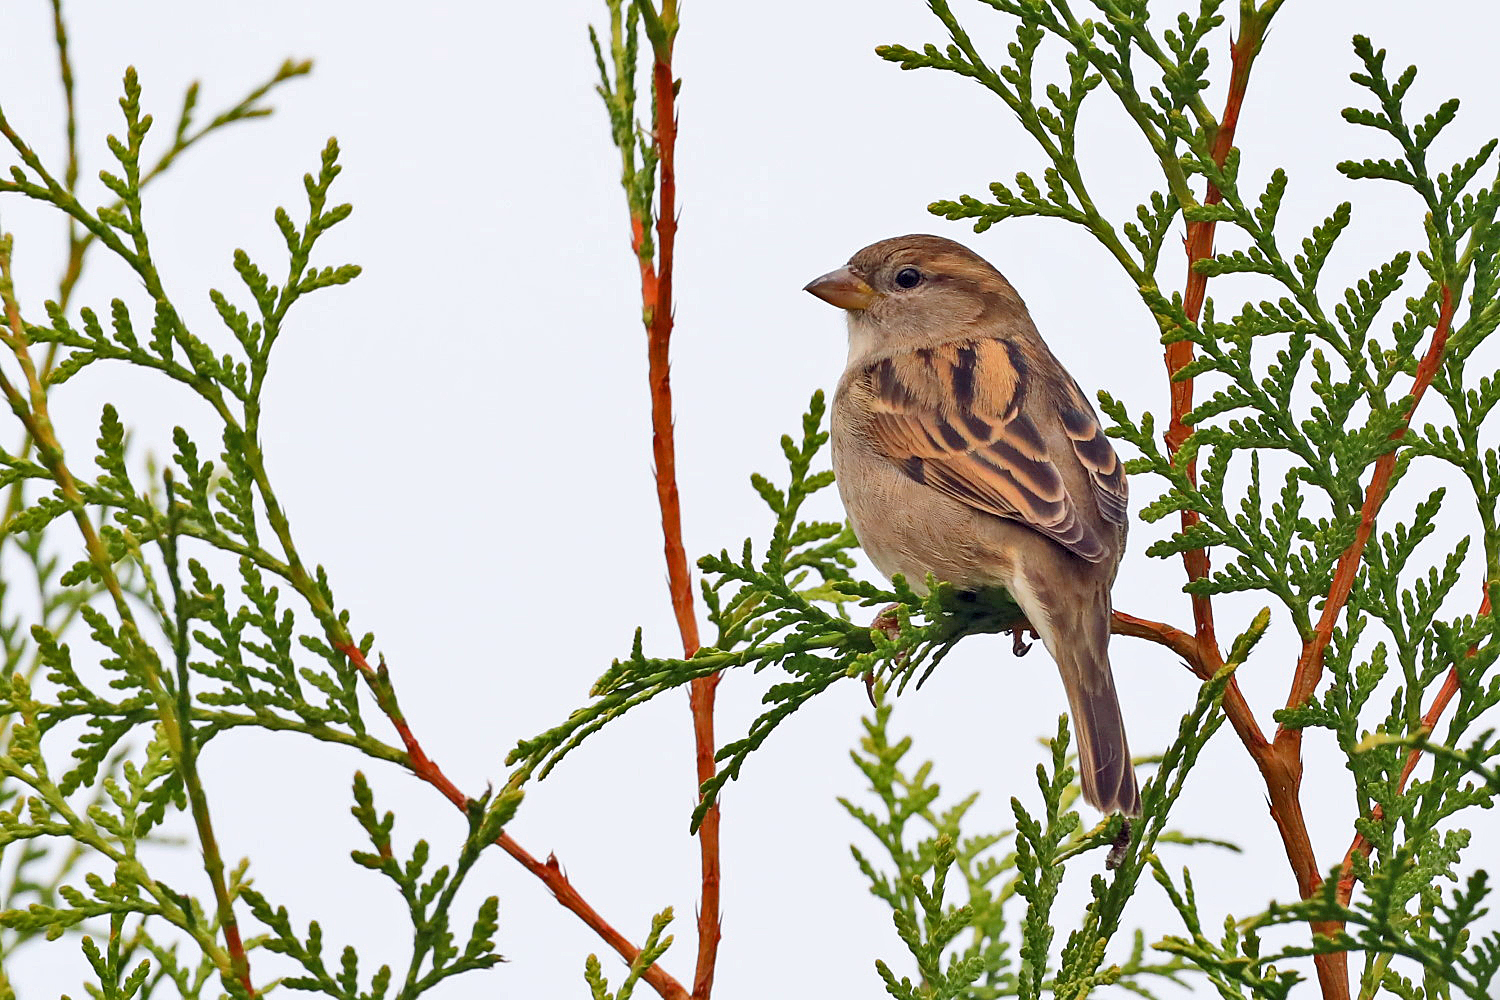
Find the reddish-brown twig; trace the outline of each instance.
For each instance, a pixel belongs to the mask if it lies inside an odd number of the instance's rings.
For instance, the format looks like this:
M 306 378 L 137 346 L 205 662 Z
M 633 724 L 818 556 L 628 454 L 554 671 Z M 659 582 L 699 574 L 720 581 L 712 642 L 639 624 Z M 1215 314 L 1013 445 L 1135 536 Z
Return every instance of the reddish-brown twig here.
M 1351 898 L 1355 880 L 1354 861 L 1356 855 L 1363 856 L 1368 854 L 1370 843 L 1362 833 L 1356 833 L 1343 861 L 1337 892 L 1339 904 L 1347 904 Z M 1432 705 L 1423 717 L 1423 729 L 1429 731 L 1433 729 L 1458 689 L 1458 671 L 1456 665 L 1450 669 Z M 1418 763 L 1422 753 L 1421 748 L 1413 748 L 1408 755 L 1397 784 L 1397 795 L 1403 793 L 1410 777 Z M 1382 807 L 1377 804 L 1372 809 L 1370 817 L 1373 822 L 1379 822 L 1384 816 Z
M 1355 879 L 1354 862 L 1356 855 L 1366 856 L 1371 844 L 1363 834 L 1356 833 L 1343 861 L 1336 897 L 1341 905 L 1347 905 L 1352 896 Z M 1458 667 L 1455 663 L 1448 672 L 1441 688 L 1422 720 L 1422 729 L 1428 732 L 1435 730 L 1437 724 L 1459 687 Z M 1397 784 L 1397 795 L 1402 794 L 1422 755 L 1421 747 L 1414 747 L 1409 751 Z M 1491 599 L 1487 586 L 1478 614 L 1482 617 L 1491 613 Z M 1378 823 L 1383 817 L 1383 808 L 1378 804 L 1371 810 L 1371 820 Z M 1473 656 L 1478 650 L 1471 646 L 1466 655 Z
M 1169 625 L 1137 617 L 1115 610 L 1112 615 L 1111 631 L 1116 634 L 1146 639 L 1169 648 L 1183 659 L 1194 674 L 1205 681 L 1215 673 L 1206 666 L 1194 636 Z
M 1288 707 L 1299 707 L 1311 697 L 1320 679 L 1327 645 L 1351 593 L 1365 547 L 1374 530 L 1376 518 L 1388 492 L 1396 460 L 1395 446 L 1378 459 L 1367 488 L 1355 537 L 1339 559 L 1315 634 L 1304 643 L 1287 701 Z M 1302 730 L 1283 725 L 1278 728 L 1269 757 L 1280 786 L 1274 788 L 1267 776 L 1273 811 L 1283 835 L 1303 898 L 1308 898 L 1322 886 L 1322 877 L 1307 837 L 1297 796 L 1302 773 Z M 1442 287 L 1440 311 L 1429 348 L 1419 364 L 1411 392 L 1412 401 L 1399 428 L 1391 436 L 1393 442 L 1403 437 L 1417 406 L 1435 374 L 1444 354 L 1455 305 L 1450 287 Z M 1347 956 L 1341 952 L 1322 955 L 1315 959 L 1325 997 L 1341 1000 L 1348 998 Z M 1313 923 L 1315 933 L 1332 935 L 1342 929 L 1341 923 L 1330 921 Z
M 1201 680 L 1210 680 L 1224 665 L 1217 648 L 1200 646 L 1196 637 L 1172 626 L 1115 611 L 1112 617 L 1112 633 L 1145 639 L 1166 647 L 1181 656 L 1190 670 Z M 1270 745 L 1259 726 L 1234 677 L 1229 677 L 1221 703 L 1231 725 L 1252 754 L 1263 753 Z
M 673 325 L 672 280 L 677 223 L 675 200 L 675 145 L 676 137 L 675 82 L 671 65 L 673 34 L 669 32 L 661 43 L 655 45 L 652 72 L 658 163 L 658 208 L 656 218 L 656 261 L 642 251 L 647 218 L 632 218 L 633 243 L 640 266 L 643 305 L 648 337 L 648 375 L 651 397 L 652 445 L 671 600 L 686 657 L 693 657 L 700 644 L 689 568 L 682 540 L 680 500 L 675 471 L 675 451 L 670 378 L 670 343 Z M 704 1000 L 711 994 L 720 934 L 720 812 L 717 803 L 706 812 L 699 827 L 701 886 L 698 919 L 698 951 L 692 996 Z M 715 775 L 714 705 L 718 674 L 691 682 L 688 699 L 693 720 L 696 776 L 700 787 Z
M 1350 595 L 1365 547 L 1373 532 L 1376 518 L 1386 497 L 1396 461 L 1396 450 L 1394 446 L 1377 460 L 1372 478 L 1367 488 L 1355 537 L 1340 558 L 1318 624 L 1312 637 L 1304 644 L 1287 702 L 1288 707 L 1299 707 L 1313 694 L 1321 676 L 1324 654 L 1338 620 Z M 1411 403 L 1400 426 L 1390 436 L 1393 443 L 1404 436 L 1424 393 L 1434 377 L 1444 355 L 1455 306 L 1451 288 L 1446 284 L 1442 287 L 1440 312 L 1428 350 L 1419 364 L 1411 390 Z M 1276 742 L 1300 746 L 1301 730 L 1283 726 L 1277 731 Z
M 1263 36 L 1264 26 L 1258 18 L 1248 17 L 1242 20 L 1240 36 L 1231 47 L 1231 71 L 1229 89 L 1211 151 L 1214 162 L 1222 168 L 1231 150 L 1253 63 Z M 1165 347 L 1165 362 L 1170 378 L 1170 423 L 1164 439 L 1170 451 L 1175 453 L 1191 434 L 1184 420 L 1193 403 L 1193 379 L 1176 379 L 1177 374 L 1194 359 L 1194 347 L 1190 340 L 1178 340 Z M 1182 306 L 1190 321 L 1197 322 L 1206 297 L 1207 275 L 1196 268 L 1196 264 L 1212 255 L 1216 223 L 1210 219 L 1188 223 L 1185 244 L 1188 261 L 1188 271 Z M 1217 645 L 1211 600 L 1205 595 L 1193 595 L 1191 599 L 1197 640 L 1203 646 Z M 1208 550 L 1200 548 L 1182 553 L 1189 580 L 1198 580 L 1209 575 Z M 1204 198 L 1204 205 L 1220 204 L 1223 196 L 1218 187 L 1209 183 Z M 1181 515 L 1183 531 L 1190 530 L 1200 519 L 1196 511 L 1184 510 Z M 1195 479 L 1195 464 L 1189 463 L 1186 474 Z
M 401 739 L 407 754 L 407 764 L 413 774 L 436 789 L 460 811 L 467 812 L 469 799 L 425 752 L 388 694 L 389 686 L 384 676 L 384 663 L 378 671 L 371 667 L 362 652 L 352 643 L 338 642 L 335 647 L 347 657 L 364 678 Z M 633 963 L 641 951 L 604 919 L 575 889 L 555 855 L 550 854 L 545 862 L 539 860 L 503 831 L 495 843 L 544 883 L 563 907 L 576 915 L 628 963 Z M 690 1000 L 688 989 L 654 963 L 641 976 L 664 1000 Z
M 1299 798 L 1301 764 L 1299 756 L 1278 753 L 1259 728 L 1233 677 L 1224 695 L 1225 712 L 1256 764 L 1266 784 L 1272 814 L 1303 898 L 1309 897 L 1321 881 Z M 1231 72 L 1226 103 L 1211 150 L 1214 162 L 1222 167 L 1230 153 L 1254 61 L 1263 40 L 1268 18 L 1253 9 L 1241 19 L 1240 34 L 1231 47 Z M 1191 434 L 1184 419 L 1193 406 L 1193 380 L 1174 377 L 1193 360 L 1193 345 L 1184 339 L 1167 346 L 1164 360 L 1171 376 L 1171 419 L 1165 440 L 1174 454 Z M 1196 323 L 1206 298 L 1207 274 L 1196 265 L 1213 254 L 1214 221 L 1189 222 L 1186 243 L 1188 270 L 1183 303 L 1188 318 Z M 1210 657 L 1220 659 L 1210 597 L 1194 594 L 1192 601 L 1200 677 Z M 1347 1000 L 1349 994 L 1347 968 L 1343 954 L 1314 956 L 1324 1000 Z M 1193 549 L 1182 554 L 1189 581 L 1207 577 L 1210 565 L 1207 549 Z M 1203 201 L 1206 206 L 1222 202 L 1222 192 L 1210 182 Z M 1195 511 L 1182 512 L 1183 530 L 1190 530 L 1200 519 Z M 1313 923 L 1314 933 L 1329 933 L 1334 925 Z
M 1355 538 L 1339 559 L 1315 634 L 1304 643 L 1287 702 L 1289 707 L 1301 706 L 1312 695 L 1321 676 L 1324 656 L 1335 626 L 1349 598 L 1365 547 L 1373 532 L 1376 518 L 1388 492 L 1396 460 L 1395 447 L 1377 459 L 1366 493 Z M 1302 768 L 1302 730 L 1281 725 L 1268 752 L 1251 750 L 1267 782 L 1272 812 L 1281 834 L 1303 898 L 1308 898 L 1322 886 L 1322 876 L 1305 827 L 1299 797 Z M 1444 285 L 1439 315 L 1429 348 L 1419 365 L 1411 392 L 1412 400 L 1401 427 L 1392 433 L 1392 441 L 1401 439 L 1443 357 L 1455 305 L 1450 289 Z M 1315 961 L 1324 995 L 1331 1000 L 1346 1000 L 1348 993 L 1347 956 L 1341 952 L 1316 956 Z M 1315 933 L 1332 936 L 1343 928 L 1338 921 L 1321 921 L 1312 924 Z

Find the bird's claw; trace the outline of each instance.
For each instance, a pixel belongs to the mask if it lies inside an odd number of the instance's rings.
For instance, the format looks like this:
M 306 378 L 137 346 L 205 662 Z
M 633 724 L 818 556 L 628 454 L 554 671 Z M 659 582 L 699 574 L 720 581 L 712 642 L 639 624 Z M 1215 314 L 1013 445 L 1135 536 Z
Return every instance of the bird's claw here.
M 1121 828 L 1112 842 L 1110 850 L 1106 858 L 1106 868 L 1112 871 L 1118 868 L 1123 862 L 1130 843 L 1132 830 L 1130 818 L 1122 816 Z
M 1029 631 L 1034 641 L 1038 636 L 1037 632 L 1023 625 L 1011 630 L 1013 641 L 1013 652 L 1015 656 L 1022 657 L 1030 651 L 1034 643 L 1026 641 L 1025 634 Z
M 880 631 L 893 640 L 900 636 L 900 623 L 896 613 L 898 605 L 891 605 L 884 609 L 871 623 L 870 627 Z M 877 707 L 875 692 L 876 677 L 874 671 L 870 670 L 866 672 L 863 678 L 869 700 L 872 707 Z M 901 653 L 901 660 L 905 660 L 905 653 Z

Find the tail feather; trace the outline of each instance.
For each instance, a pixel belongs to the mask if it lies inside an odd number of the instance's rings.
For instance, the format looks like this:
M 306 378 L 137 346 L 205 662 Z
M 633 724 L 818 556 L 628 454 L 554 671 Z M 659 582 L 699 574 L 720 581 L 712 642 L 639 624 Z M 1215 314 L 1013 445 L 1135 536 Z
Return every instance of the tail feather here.
M 1076 735 L 1083 794 L 1086 801 L 1106 814 L 1117 812 L 1127 816 L 1138 816 L 1141 811 L 1140 797 L 1118 701 L 1107 659 L 1069 656 L 1069 651 L 1062 651 L 1061 670 L 1068 695 Z
M 1051 600 L 1022 575 L 1011 590 L 1058 666 L 1067 693 L 1077 746 L 1082 789 L 1086 801 L 1106 814 L 1117 812 L 1127 816 L 1138 816 L 1141 810 L 1139 793 L 1108 656 L 1110 607 L 1107 586 L 1091 597 Z

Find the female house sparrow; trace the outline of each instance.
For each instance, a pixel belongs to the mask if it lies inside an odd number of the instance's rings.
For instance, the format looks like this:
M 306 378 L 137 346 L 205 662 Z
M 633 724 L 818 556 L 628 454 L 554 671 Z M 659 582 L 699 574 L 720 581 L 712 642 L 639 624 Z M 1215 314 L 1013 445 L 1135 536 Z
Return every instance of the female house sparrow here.
M 1077 733 L 1083 797 L 1100 811 L 1139 815 L 1140 800 L 1108 658 L 1111 587 L 1125 544 L 1128 496 L 1124 471 L 1085 396 L 1042 341 L 1015 289 L 990 263 L 953 241 L 924 234 L 883 240 L 857 252 L 846 266 L 814 280 L 805 290 L 848 312 L 849 359 L 834 398 L 831 430 L 835 476 L 853 528 L 869 558 L 887 576 L 899 573 L 918 588 L 929 573 L 963 591 L 1002 587 L 1015 599 L 1059 666 Z

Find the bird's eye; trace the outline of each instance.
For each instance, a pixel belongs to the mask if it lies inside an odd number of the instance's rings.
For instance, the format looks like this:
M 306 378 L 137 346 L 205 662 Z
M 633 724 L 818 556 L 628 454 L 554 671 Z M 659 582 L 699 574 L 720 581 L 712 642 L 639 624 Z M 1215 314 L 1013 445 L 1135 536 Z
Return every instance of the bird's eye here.
M 896 274 L 895 279 L 897 285 L 904 289 L 909 289 L 914 287 L 920 283 L 922 279 L 922 274 L 917 268 L 911 267 L 907 267 L 902 269 Z

